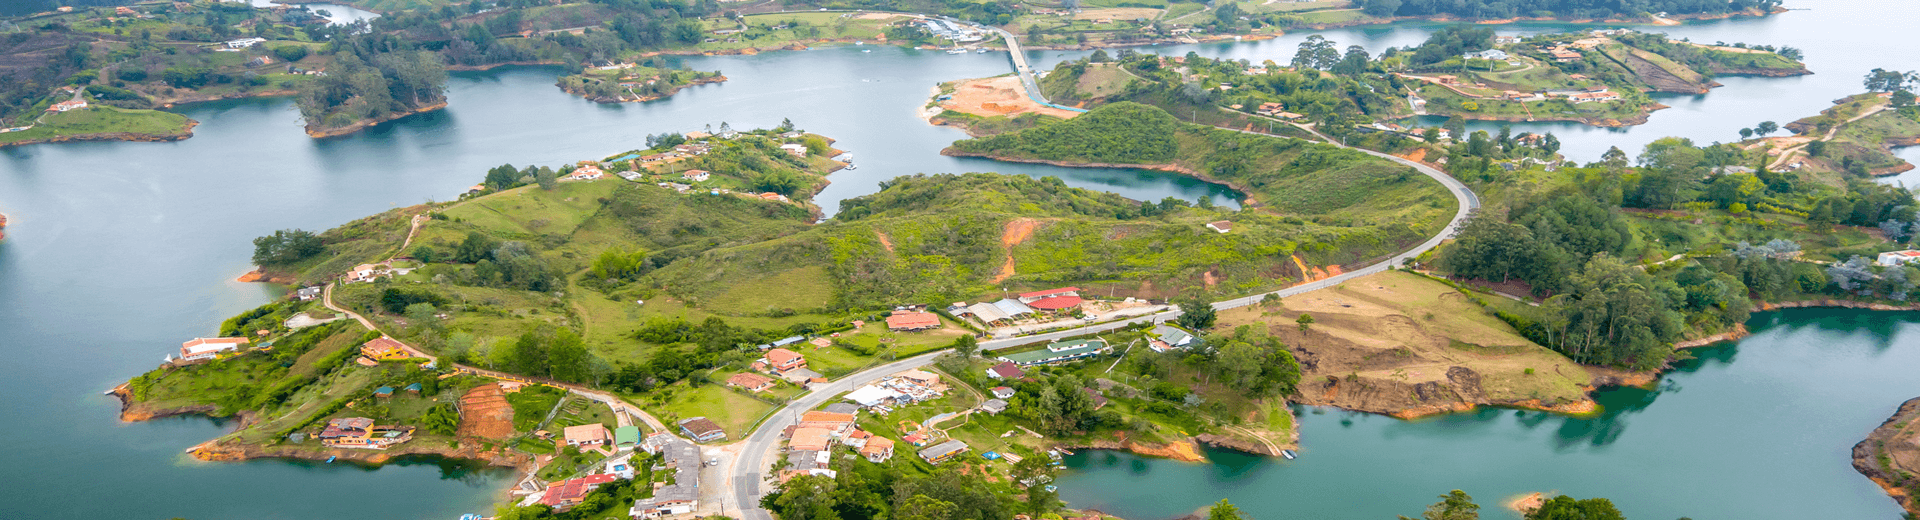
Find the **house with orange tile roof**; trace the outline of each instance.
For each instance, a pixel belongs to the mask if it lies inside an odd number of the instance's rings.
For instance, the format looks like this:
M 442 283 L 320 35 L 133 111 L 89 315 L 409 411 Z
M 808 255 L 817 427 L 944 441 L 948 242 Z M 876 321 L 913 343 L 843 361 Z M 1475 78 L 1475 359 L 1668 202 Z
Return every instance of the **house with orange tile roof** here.
M 889 459 L 893 456 L 894 441 L 883 437 L 875 436 L 865 441 L 865 443 L 859 450 L 859 454 L 874 463 L 882 463 Z
M 601 446 L 610 444 L 612 437 L 611 432 L 601 423 L 590 423 L 581 425 L 570 426 L 563 429 L 563 437 L 568 446 Z
M 383 360 L 404 359 L 412 356 L 405 349 L 403 344 L 387 336 L 383 336 L 364 343 L 360 348 L 362 355 L 375 360 Z
M 886 318 L 889 330 L 896 331 L 919 331 L 940 328 L 940 321 L 937 315 L 927 312 L 895 312 Z
M 728 378 L 727 384 L 747 390 L 750 392 L 761 392 L 770 389 L 775 385 L 775 381 L 770 378 L 756 374 L 745 372 L 734 375 Z
M 813 427 L 802 427 L 796 429 L 789 444 L 790 449 L 798 451 L 802 450 L 811 451 L 826 451 L 833 445 L 833 432 L 829 429 Z
M 784 372 L 798 368 L 804 368 L 807 362 L 803 356 L 793 351 L 782 348 L 773 348 L 768 351 L 763 359 L 773 372 Z

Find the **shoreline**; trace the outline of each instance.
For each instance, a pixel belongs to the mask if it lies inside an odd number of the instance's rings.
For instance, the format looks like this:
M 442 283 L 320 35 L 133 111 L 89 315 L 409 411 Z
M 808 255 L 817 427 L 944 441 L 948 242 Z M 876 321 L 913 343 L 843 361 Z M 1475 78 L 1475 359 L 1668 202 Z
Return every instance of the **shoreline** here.
M 41 144 L 94 141 L 157 142 L 168 142 L 181 141 L 192 137 L 194 128 L 200 123 L 188 117 L 185 128 L 179 133 L 171 134 L 148 134 L 128 132 L 112 132 L 65 135 L 11 142 L 0 142 L 0 148 Z
M 1912 476 L 1896 466 L 1897 460 L 1886 445 L 1891 441 L 1897 446 L 1902 441 L 1898 437 L 1915 418 L 1920 416 L 1920 396 L 1900 404 L 1891 416 L 1851 449 L 1851 464 L 1855 470 L 1878 486 L 1905 511 L 1913 515 L 1920 515 L 1920 502 L 1913 493 L 1920 489 L 1920 483 L 1915 483 Z M 1911 451 L 1914 440 L 1907 440 Z M 1903 482 L 1912 488 L 1900 487 Z
M 309 122 L 305 130 L 308 136 L 316 139 L 342 136 L 352 134 L 381 124 L 417 114 L 421 114 L 443 109 L 448 106 L 448 101 L 444 99 L 436 103 L 407 111 L 393 113 L 384 117 L 358 121 L 347 126 L 335 128 L 319 129 Z

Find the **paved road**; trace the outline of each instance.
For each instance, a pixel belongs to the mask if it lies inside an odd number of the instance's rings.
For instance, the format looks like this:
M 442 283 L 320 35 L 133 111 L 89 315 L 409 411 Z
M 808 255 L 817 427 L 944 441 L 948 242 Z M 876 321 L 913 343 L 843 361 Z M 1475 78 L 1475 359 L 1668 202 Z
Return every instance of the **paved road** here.
M 759 506 L 761 471 L 772 465 L 763 457 L 779 441 L 777 433 L 796 421 L 794 415 L 819 406 L 834 396 L 896 372 L 929 364 L 941 352 L 933 352 L 867 370 L 829 384 L 803 396 L 778 412 L 748 437 L 743 453 L 730 469 L 737 495 L 737 504 L 743 520 L 772 520 L 770 514 Z M 1267 293 L 1213 303 L 1213 308 L 1223 310 L 1255 304 L 1270 294 L 1286 297 L 1335 286 L 1356 278 L 1386 271 L 1433 249 L 1464 226 L 1472 210 L 1480 208 L 1480 200 L 1466 185 L 1439 170 L 1417 162 L 1370 150 L 1354 148 L 1359 151 L 1409 166 L 1441 183 L 1457 199 L 1457 212 L 1442 231 L 1414 248 L 1376 264 L 1340 275 Z M 1168 321 L 1179 316 L 1180 312 L 1175 310 L 1125 320 L 1030 336 L 984 341 L 980 343 L 981 350 L 994 350 L 1113 330 L 1135 323 Z M 1330 145 L 1346 147 L 1322 135 Z M 1305 130 L 1320 135 L 1309 127 L 1300 126 Z M 1025 61 L 1016 57 L 1016 67 Z M 1023 79 L 1031 77 L 1023 73 Z
M 743 520 L 772 520 L 771 515 L 759 507 L 760 483 L 764 478 L 761 472 L 773 464 L 763 457 L 780 441 L 779 435 L 786 427 L 797 423 L 797 416 L 824 404 L 833 397 L 877 380 L 884 376 L 929 364 L 942 352 L 933 352 L 897 361 L 863 371 L 841 379 L 818 386 L 775 412 L 754 431 L 744 442 L 740 456 L 736 458 L 730 471 L 736 493 L 736 505 Z

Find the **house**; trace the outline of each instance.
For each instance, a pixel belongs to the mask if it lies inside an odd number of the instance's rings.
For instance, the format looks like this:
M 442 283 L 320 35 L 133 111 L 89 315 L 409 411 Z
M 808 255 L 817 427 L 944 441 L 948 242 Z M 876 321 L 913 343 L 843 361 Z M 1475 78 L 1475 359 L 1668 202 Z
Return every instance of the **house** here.
M 1494 40 L 1496 45 L 1516 44 L 1521 42 L 1522 38 L 1519 36 L 1496 36 Z
M 849 403 L 834 403 L 827 406 L 822 410 L 831 413 L 842 413 L 851 415 L 855 413 L 859 410 L 859 406 Z
M 678 422 L 682 432 L 686 436 L 700 442 L 707 442 L 727 439 L 727 433 L 714 422 L 704 417 L 695 417 L 682 420 Z
M 937 315 L 927 312 L 896 312 L 885 318 L 890 331 L 919 331 L 940 328 L 940 321 Z
M 1230 232 L 1233 226 L 1232 222 L 1223 220 L 1206 223 L 1205 227 L 1218 233 L 1224 234 Z
M 195 361 L 213 359 L 219 352 L 236 351 L 240 346 L 250 342 L 246 337 L 227 337 L 225 338 L 197 338 L 184 342 L 180 350 L 180 354 L 183 361 Z
M 380 386 L 374 392 L 374 396 L 377 398 L 384 399 L 389 398 L 393 395 L 394 391 L 393 387 L 389 386 Z
M 1056 289 L 1023 293 L 1019 295 L 1018 302 L 1031 309 L 1057 313 L 1076 308 L 1084 301 L 1077 295 L 1078 287 L 1065 287 Z
M 600 179 L 605 177 L 605 172 L 592 164 L 580 166 L 567 175 L 558 179 L 561 181 L 571 181 L 594 180 Z
M 1283 110 L 1285 106 L 1281 103 L 1273 102 L 1267 102 L 1259 105 L 1256 110 L 1257 114 L 1265 116 L 1271 116 Z
M 1446 85 L 1459 85 L 1460 83 L 1456 75 L 1439 75 L 1434 78 L 1439 84 Z
M 58 102 L 51 105 L 46 112 L 65 112 L 73 110 L 82 109 L 88 106 L 87 101 L 76 99 L 73 100 Z
M 115 7 L 116 15 L 130 16 L 137 15 L 137 11 L 136 11 L 129 7 L 123 6 Z
M 875 436 L 866 441 L 865 445 L 859 449 L 859 454 L 872 462 L 879 463 L 884 462 L 893 456 L 894 441 L 883 437 Z
M 919 457 L 931 464 L 938 464 L 968 451 L 968 447 L 964 442 L 957 440 L 949 440 L 940 444 L 920 450 Z
M 806 367 L 806 361 L 803 356 L 793 351 L 782 348 L 774 348 L 769 350 L 763 359 L 774 372 L 784 372 L 798 368 Z
M 644 441 L 642 441 L 638 448 L 650 454 L 656 454 L 661 452 L 678 439 L 667 433 L 655 433 L 646 437 Z
M 1090 397 L 1094 405 L 1094 409 L 1097 410 L 1105 406 L 1109 403 L 1109 399 L 1097 391 L 1092 388 L 1082 388 Z
M 987 375 L 994 379 L 1017 380 L 1025 375 L 1023 370 L 1017 365 L 1010 361 L 1005 361 L 987 370 Z
M 1616 93 L 1609 91 L 1604 91 L 1600 92 L 1584 92 L 1573 94 L 1569 96 L 1570 100 L 1576 103 L 1593 102 L 1602 102 L 1618 100 L 1621 97 Z
M 833 445 L 833 432 L 825 428 L 803 427 L 795 430 L 789 445 L 792 450 L 826 451 Z
M 301 301 L 309 301 L 318 298 L 322 295 L 322 287 L 316 286 L 311 287 L 305 287 L 296 291 L 296 297 Z
M 675 471 L 674 484 L 660 487 L 654 490 L 652 497 L 638 500 L 628 513 L 631 519 L 651 519 L 663 516 L 689 513 L 698 507 L 700 456 L 698 446 L 663 434 L 659 436 L 671 439 L 661 450 L 665 455 L 668 467 Z
M 630 450 L 640 445 L 640 435 L 641 429 L 637 426 L 629 425 L 627 426 L 620 426 L 614 429 L 613 440 L 613 447 L 622 450 Z
M 370 281 L 382 274 L 377 264 L 359 264 L 346 273 L 346 283 L 353 283 Z
M 1006 400 L 997 398 L 988 400 L 982 404 L 981 409 L 991 415 L 995 415 L 1007 409 L 1008 403 Z
M 922 370 L 909 370 L 898 374 L 900 380 L 920 389 L 936 389 L 941 387 L 941 382 L 940 377 L 930 372 Z
M 902 440 L 914 446 L 919 447 L 927 445 L 927 439 L 918 433 L 911 433 L 905 436 L 904 436 Z
M 1152 328 L 1149 346 L 1154 352 L 1164 352 L 1176 349 L 1190 349 L 1201 346 L 1204 342 L 1192 333 L 1171 325 L 1161 324 Z
M 565 480 L 550 485 L 541 499 L 538 503 L 549 506 L 559 511 L 563 511 L 581 502 L 587 495 L 600 486 L 618 479 L 616 475 L 606 474 L 596 474 L 574 479 Z
M 387 336 L 383 336 L 364 343 L 360 348 L 362 355 L 375 360 L 383 360 L 404 359 L 410 357 L 403 344 Z
M 874 437 L 872 433 L 864 430 L 857 430 L 857 429 L 844 437 L 841 442 L 845 445 L 857 450 L 865 446 L 866 443 Z
M 761 392 L 771 388 L 776 384 L 773 379 L 753 373 L 744 372 L 728 377 L 727 384 L 753 392 Z
M 786 152 L 797 157 L 805 158 L 808 153 L 806 146 L 802 144 L 794 143 L 780 144 L 781 149 Z
M 991 388 L 990 392 L 995 398 L 1002 399 L 1006 399 L 1016 395 L 1017 391 L 1009 387 L 1003 386 Z M 1010 363 L 1002 363 L 1006 364 L 1010 365 Z M 1016 366 L 1015 370 L 1018 370 Z
M 251 67 L 259 67 L 274 63 L 271 57 L 263 56 L 256 56 L 246 61 L 246 66 Z
M 769 344 L 761 345 L 757 348 L 761 350 L 766 350 L 770 348 L 782 347 L 803 341 L 807 338 L 803 336 L 790 336 L 773 342 Z
M 423 388 L 420 383 L 413 383 L 406 385 L 403 389 L 410 394 L 414 395 L 418 395 L 422 393 Z
M 1876 259 L 1876 263 L 1883 266 L 1899 266 L 1920 261 L 1920 251 L 1912 250 L 1901 250 L 1903 251 L 1884 252 L 1879 254 Z
M 1105 341 L 1096 339 L 1090 339 L 1071 342 L 1049 344 L 1045 349 L 1004 355 L 999 357 L 1002 361 L 1011 362 L 1022 367 L 1070 361 L 1091 357 L 1107 351 L 1109 347 Z
M 853 432 L 855 418 L 853 414 L 844 414 L 820 411 L 810 411 L 801 415 L 800 420 L 796 427 L 796 436 L 799 429 L 821 429 L 836 437 L 848 435 Z
M 256 44 L 268 41 L 264 38 L 250 37 L 223 42 L 228 49 L 241 49 L 250 47 Z
M 1556 49 L 1549 52 L 1550 56 L 1557 62 L 1571 62 L 1581 59 L 1581 53 L 1561 49 Z
M 695 169 L 686 171 L 683 176 L 688 182 L 704 182 L 710 179 L 710 172 Z
M 567 427 L 563 429 L 563 436 L 568 446 L 604 446 L 609 444 L 612 440 L 611 432 L 601 423 L 590 423 L 581 425 Z
M 1467 59 L 1478 59 L 1504 61 L 1509 59 L 1509 55 L 1505 52 L 1497 49 L 1490 49 L 1482 51 L 1465 53 L 1463 57 Z
M 864 407 L 878 406 L 890 402 L 895 402 L 907 396 L 901 392 L 875 385 L 867 385 L 848 393 L 844 398 Z
M 410 440 L 414 428 L 410 426 L 376 426 L 370 418 L 333 418 L 318 436 L 325 446 L 339 448 L 362 449 L 383 449 Z

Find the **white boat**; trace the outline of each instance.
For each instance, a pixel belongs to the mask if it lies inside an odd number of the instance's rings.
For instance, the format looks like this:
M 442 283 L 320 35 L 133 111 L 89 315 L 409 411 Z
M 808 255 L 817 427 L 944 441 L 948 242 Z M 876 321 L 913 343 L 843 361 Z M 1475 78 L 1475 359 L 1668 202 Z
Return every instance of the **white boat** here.
M 947 54 L 967 54 L 965 49 L 956 48 L 946 51 Z
M 862 52 L 865 53 L 871 53 L 871 50 L 863 49 Z
M 979 48 L 981 49 L 977 49 L 976 53 L 980 54 L 984 54 L 988 52 L 988 49 L 984 48 Z
M 1297 456 L 1295 452 L 1291 450 L 1282 450 L 1281 453 L 1283 457 L 1289 460 L 1294 460 Z
M 844 169 L 845 170 L 850 170 L 848 171 L 854 170 L 858 167 L 850 162 Z
M 856 41 L 856 45 L 859 46 L 863 46 L 865 42 L 861 41 Z

